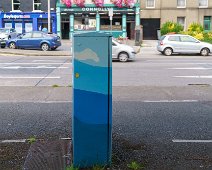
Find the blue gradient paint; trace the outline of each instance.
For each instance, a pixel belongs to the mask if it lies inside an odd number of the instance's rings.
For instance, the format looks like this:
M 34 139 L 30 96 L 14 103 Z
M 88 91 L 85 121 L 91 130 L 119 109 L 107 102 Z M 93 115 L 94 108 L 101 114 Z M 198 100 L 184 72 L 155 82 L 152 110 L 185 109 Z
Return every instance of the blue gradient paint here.
M 111 161 L 112 145 L 112 38 L 110 34 L 91 32 L 92 33 L 75 34 L 73 40 L 74 47 L 73 49 L 74 53 L 73 62 L 73 163 L 75 167 L 91 167 L 95 165 L 110 165 Z

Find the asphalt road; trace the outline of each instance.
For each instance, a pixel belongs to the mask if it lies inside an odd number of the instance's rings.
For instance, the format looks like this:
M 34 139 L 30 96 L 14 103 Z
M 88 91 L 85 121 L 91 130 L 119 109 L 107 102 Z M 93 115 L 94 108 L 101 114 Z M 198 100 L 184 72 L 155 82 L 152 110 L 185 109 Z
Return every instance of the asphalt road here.
M 147 103 L 136 101 L 118 101 L 113 103 L 113 150 L 122 160 L 124 156 L 128 159 L 132 158 L 138 161 L 144 162 L 144 160 L 147 162 L 146 169 L 200 169 L 201 167 L 205 169 L 210 169 L 212 165 L 211 159 L 212 157 L 212 143 L 202 143 L 188 142 L 176 143 L 172 140 L 211 140 L 212 133 L 211 128 L 212 130 L 212 102 L 196 102 L 162 103 Z M 1 125 L 0 123 L 1 134 L 0 139 L 26 139 L 32 136 L 34 136 L 39 139 L 43 139 L 52 138 L 57 139 L 62 138 L 71 137 L 71 121 L 72 103 L 0 103 Z M 123 150 L 119 148 L 119 141 L 126 141 L 129 148 L 132 147 L 133 151 L 127 154 Z M 123 148 L 124 144 L 120 147 Z
M 212 90 L 211 86 L 212 82 L 212 57 L 190 56 L 186 55 L 180 56 L 165 57 L 156 52 L 154 48 L 144 48 L 142 54 L 137 57 L 136 61 L 125 63 L 113 62 L 113 152 L 118 158 L 118 163 L 135 160 L 139 162 L 145 162 L 146 169 L 212 169 Z M 42 139 L 51 138 L 71 137 L 72 91 L 71 86 L 72 66 L 70 57 L 44 57 L 0 56 L 0 140 L 11 139 L 23 139 L 31 136 L 35 136 Z M 56 88 L 50 87 L 56 84 L 64 87 Z
M 113 86 L 183 86 L 193 84 L 212 84 L 212 56 L 204 57 L 196 55 L 197 56 L 191 56 L 187 55 L 181 56 L 177 55 L 169 57 L 166 57 L 160 54 L 153 48 L 143 48 L 140 54 L 137 56 L 136 61 L 124 63 L 117 62 L 113 62 Z M 53 56 L 55 57 L 45 56 L 40 57 L 38 56 L 33 57 L 15 56 L 0 56 L 0 86 L 51 86 L 56 84 L 62 86 L 68 86 L 72 84 L 72 66 L 71 57 Z

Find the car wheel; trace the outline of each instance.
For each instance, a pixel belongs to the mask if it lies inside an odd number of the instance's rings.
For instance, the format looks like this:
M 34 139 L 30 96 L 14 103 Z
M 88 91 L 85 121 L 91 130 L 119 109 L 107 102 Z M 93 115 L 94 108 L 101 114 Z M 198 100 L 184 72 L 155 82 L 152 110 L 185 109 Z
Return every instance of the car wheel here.
M 5 48 L 7 46 L 3 45 L 2 44 L 1 48 Z
M 125 52 L 121 52 L 118 56 L 119 61 L 124 62 L 126 62 L 127 61 L 129 57 L 127 53 Z
M 11 42 L 9 45 L 10 50 L 11 49 L 15 49 L 16 47 L 16 46 L 15 42 Z
M 209 49 L 205 48 L 203 48 L 200 53 L 202 56 L 208 56 L 209 54 Z
M 47 43 L 43 43 L 41 46 L 41 50 L 44 51 L 48 51 L 49 49 L 49 45 Z
M 171 56 L 173 52 L 172 48 L 167 48 L 163 51 L 164 55 L 169 56 Z

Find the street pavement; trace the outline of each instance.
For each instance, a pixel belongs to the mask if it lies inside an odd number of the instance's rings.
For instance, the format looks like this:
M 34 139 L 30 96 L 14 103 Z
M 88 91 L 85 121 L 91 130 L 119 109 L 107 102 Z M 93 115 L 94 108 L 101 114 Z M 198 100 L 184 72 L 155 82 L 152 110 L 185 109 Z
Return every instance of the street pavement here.
M 212 56 L 205 57 L 185 55 L 181 56 L 177 55 L 168 57 L 159 54 L 153 46 L 142 47 L 142 48 L 135 61 L 125 63 L 113 62 L 113 153 L 117 159 L 113 166 L 116 169 L 125 169 L 130 162 L 134 160 L 138 162 L 145 163 L 145 169 L 173 170 L 196 169 L 212 169 L 212 111 Z M 46 139 L 51 138 L 55 139 L 71 137 L 72 95 L 72 62 L 70 56 L 0 56 L 0 64 L 0 140 L 11 139 L 24 139 L 34 136 L 39 139 Z M 52 87 L 56 85 L 61 87 Z M 117 164 L 121 164 L 120 168 Z

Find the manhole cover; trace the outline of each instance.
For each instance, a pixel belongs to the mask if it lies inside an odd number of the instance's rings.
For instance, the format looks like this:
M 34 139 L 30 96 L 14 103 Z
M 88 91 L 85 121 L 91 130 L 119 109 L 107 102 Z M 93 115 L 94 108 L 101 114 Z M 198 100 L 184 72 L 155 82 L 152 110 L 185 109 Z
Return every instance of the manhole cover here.
M 57 141 L 38 141 L 32 144 L 30 148 L 26 159 L 24 165 L 24 170 L 64 170 L 65 168 L 66 167 L 70 165 L 72 161 L 71 160 L 71 141 L 69 140 L 59 140 Z

